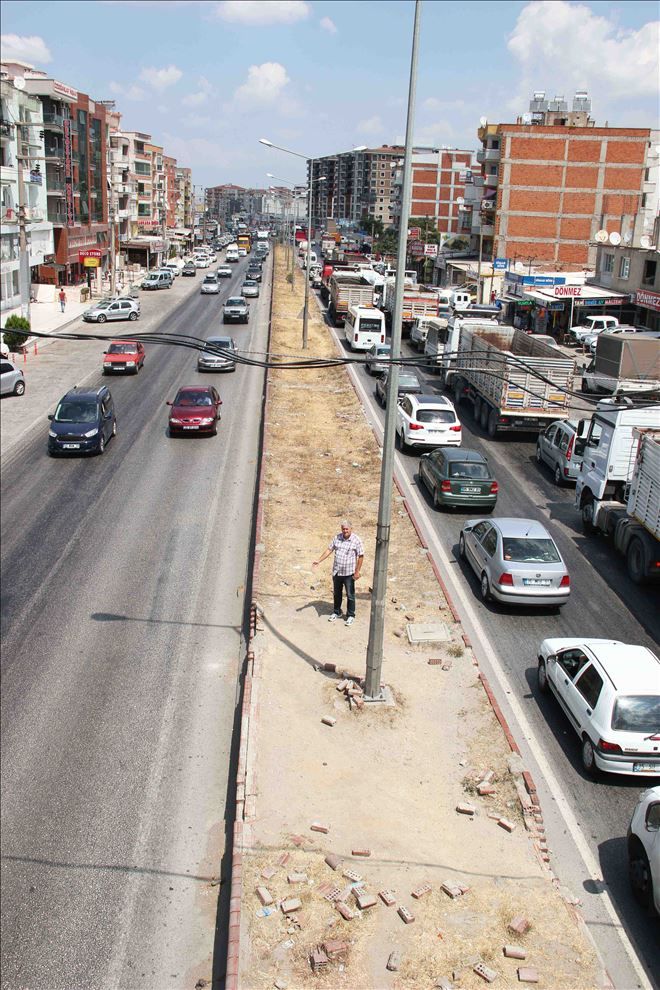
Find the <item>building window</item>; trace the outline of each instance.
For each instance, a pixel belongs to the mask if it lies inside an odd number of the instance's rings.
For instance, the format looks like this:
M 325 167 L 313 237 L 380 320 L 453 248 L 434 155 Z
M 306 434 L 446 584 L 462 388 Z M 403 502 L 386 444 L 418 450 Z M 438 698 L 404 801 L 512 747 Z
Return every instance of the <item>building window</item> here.
M 135 164 L 135 170 L 136 174 L 143 175 L 150 175 L 151 171 L 149 163 L 136 161 Z
M 614 255 L 608 253 L 603 256 L 602 272 L 609 274 L 613 273 L 614 269 Z
M 648 259 L 644 263 L 642 282 L 645 285 L 655 285 L 657 264 L 656 260 Z
M 619 278 L 624 279 L 628 279 L 630 271 L 630 257 L 625 256 L 620 258 L 619 273 Z

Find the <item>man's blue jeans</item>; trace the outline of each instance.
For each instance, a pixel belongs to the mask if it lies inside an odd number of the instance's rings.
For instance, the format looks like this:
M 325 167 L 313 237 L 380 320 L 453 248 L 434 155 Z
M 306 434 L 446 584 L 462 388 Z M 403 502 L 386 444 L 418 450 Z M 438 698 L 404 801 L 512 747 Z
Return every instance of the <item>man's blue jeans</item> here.
M 355 617 L 355 580 L 353 575 L 341 576 L 343 575 L 333 575 L 334 611 L 336 614 L 340 614 L 342 609 L 342 598 L 343 590 L 345 587 L 347 602 L 347 616 L 351 617 Z

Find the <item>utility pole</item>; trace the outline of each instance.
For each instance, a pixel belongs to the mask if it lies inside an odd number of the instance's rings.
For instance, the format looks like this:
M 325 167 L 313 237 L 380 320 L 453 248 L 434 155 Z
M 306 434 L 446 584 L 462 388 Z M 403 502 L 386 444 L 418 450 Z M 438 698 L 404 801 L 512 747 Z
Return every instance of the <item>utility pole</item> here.
M 479 251 L 478 262 L 477 285 L 477 304 L 481 304 L 483 302 L 482 293 L 482 265 L 483 243 L 483 213 L 480 203 L 479 214 Z
M 23 176 L 24 160 L 23 155 L 17 154 L 18 200 L 19 250 L 19 282 L 21 302 L 21 315 L 30 321 L 30 302 L 31 284 L 29 258 L 29 248 L 27 234 L 27 225 L 24 180 Z
M 375 701 L 382 697 L 381 688 L 387 571 L 390 536 L 395 430 L 398 399 L 399 365 L 393 362 L 389 371 L 379 499 L 369 632 L 366 662 L 365 697 Z M 402 316 L 408 224 L 409 220 L 411 196 L 413 134 L 421 0 L 416 0 L 414 22 L 408 100 L 400 221 L 391 344 L 391 357 L 395 361 L 400 357 Z
M 314 161 L 312 158 L 309 163 L 309 181 L 307 211 L 307 239 L 306 262 L 304 285 L 304 302 L 303 317 L 302 348 L 307 350 L 308 344 L 308 321 L 309 299 L 309 271 L 311 260 L 311 242 L 312 220 L 312 190 Z

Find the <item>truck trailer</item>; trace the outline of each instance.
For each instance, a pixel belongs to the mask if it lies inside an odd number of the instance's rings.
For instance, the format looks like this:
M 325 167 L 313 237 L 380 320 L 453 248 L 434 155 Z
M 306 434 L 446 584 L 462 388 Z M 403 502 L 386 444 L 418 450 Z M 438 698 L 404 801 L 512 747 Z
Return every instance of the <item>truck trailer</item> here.
M 660 339 L 653 335 L 642 333 L 610 333 L 604 331 L 597 336 L 595 357 L 582 371 L 582 392 L 648 398 L 660 395 Z
M 570 398 L 574 380 L 575 360 L 571 357 L 566 357 L 561 350 L 518 329 L 496 325 L 491 321 L 459 320 L 455 321 L 459 335 L 450 342 L 449 368 L 442 372 L 446 387 L 453 390 L 456 406 L 464 399 L 472 403 L 474 417 L 493 439 L 500 432 L 517 431 L 542 432 L 552 420 L 568 419 Z
M 350 307 L 370 305 L 373 303 L 374 287 L 372 283 L 366 279 L 359 273 L 349 271 L 333 272 L 329 282 L 329 315 L 335 326 L 343 326 L 347 314 Z

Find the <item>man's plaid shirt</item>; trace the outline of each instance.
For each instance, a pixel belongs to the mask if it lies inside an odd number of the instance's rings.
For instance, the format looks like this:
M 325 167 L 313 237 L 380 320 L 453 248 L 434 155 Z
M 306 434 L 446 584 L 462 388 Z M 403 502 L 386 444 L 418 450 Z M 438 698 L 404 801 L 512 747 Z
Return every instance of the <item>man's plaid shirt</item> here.
M 364 551 L 362 543 L 359 537 L 354 533 L 345 538 L 340 531 L 329 545 L 329 549 L 334 550 L 334 559 L 332 572 L 333 576 L 349 576 L 354 574 L 358 558 L 364 555 Z

